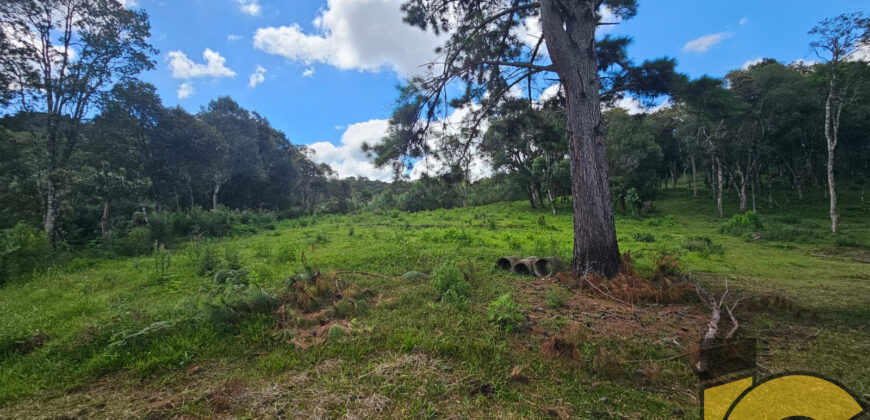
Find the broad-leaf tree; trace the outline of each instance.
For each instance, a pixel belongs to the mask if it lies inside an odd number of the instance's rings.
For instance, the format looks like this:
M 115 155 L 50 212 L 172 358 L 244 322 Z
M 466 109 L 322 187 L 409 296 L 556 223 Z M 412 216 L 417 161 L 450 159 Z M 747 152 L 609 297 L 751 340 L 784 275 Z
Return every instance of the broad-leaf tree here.
M 828 79 L 828 87 L 825 105 L 824 131 L 827 147 L 827 176 L 830 204 L 831 231 L 836 234 L 839 230 L 839 211 L 837 205 L 837 194 L 834 173 L 834 157 L 839 138 L 838 137 L 842 112 L 856 92 L 844 64 L 862 47 L 870 43 L 870 20 L 860 12 L 844 14 L 823 20 L 808 33 L 816 38 L 810 45 L 818 56 L 824 61 Z
M 57 237 L 57 224 L 60 198 L 66 183 L 64 174 L 72 156 L 78 149 L 82 123 L 101 92 L 111 87 L 115 82 L 135 75 L 154 66 L 150 58 L 157 51 L 146 41 L 150 36 L 150 26 L 147 15 L 141 10 L 127 10 L 118 0 L 6 0 L 0 8 L 0 26 L 9 47 L 4 49 L 3 69 L 11 80 L 17 99 L 13 102 L 23 109 L 42 113 L 46 121 L 43 141 L 45 153 L 44 176 L 44 229 L 53 242 Z

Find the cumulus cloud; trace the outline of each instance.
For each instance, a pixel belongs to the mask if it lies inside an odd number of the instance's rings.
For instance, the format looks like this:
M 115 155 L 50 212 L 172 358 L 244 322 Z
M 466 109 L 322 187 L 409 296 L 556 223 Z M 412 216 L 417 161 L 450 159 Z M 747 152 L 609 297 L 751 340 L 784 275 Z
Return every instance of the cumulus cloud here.
M 184 99 L 188 98 L 194 94 L 195 90 L 191 83 L 187 82 L 183 82 L 179 87 L 177 91 L 177 95 L 178 99 Z
M 353 176 L 362 176 L 371 179 L 391 181 L 393 173 L 390 167 L 376 168 L 362 150 L 362 145 L 366 143 L 372 145 L 380 143 L 387 134 L 389 126 L 389 119 L 373 119 L 368 121 L 348 125 L 342 135 L 339 146 L 329 142 L 318 142 L 308 146 L 315 152 L 313 159 L 317 162 L 329 164 L 338 174 L 342 178 Z M 437 150 L 441 139 L 448 135 L 455 135 L 459 133 L 462 120 L 467 117 L 473 108 L 462 108 L 453 111 L 445 120 L 440 122 L 431 132 L 427 139 L 429 147 Z M 447 163 L 433 156 L 415 161 L 408 174 L 411 179 L 418 179 L 424 175 L 438 175 L 449 167 Z M 472 159 L 469 165 L 470 179 L 475 180 L 490 176 L 492 172 L 489 164 L 475 148 L 471 152 Z M 336 125 L 337 130 L 344 129 L 344 126 Z M 485 122 L 481 129 L 486 130 Z
M 249 76 L 249 87 L 253 88 L 257 85 L 261 83 L 265 80 L 265 73 L 268 71 L 260 65 L 257 65 L 255 72 Z
M 337 146 L 330 142 L 317 142 L 308 147 L 315 152 L 313 159 L 318 162 L 329 164 L 341 178 L 353 176 L 361 176 L 375 180 L 388 181 L 392 179 L 392 171 L 390 167 L 378 168 L 369 161 L 362 149 L 364 143 L 374 144 L 380 142 L 387 133 L 389 121 L 385 119 L 374 119 L 349 125 L 341 137 L 340 144 Z
M 302 74 L 302 77 L 311 77 L 314 75 L 315 71 L 316 70 L 312 67 L 308 67 L 310 68 L 305 69 Z
M 555 98 L 562 89 L 561 83 L 556 83 L 545 88 L 539 97 L 539 102 L 544 102 L 550 99 Z
M 394 70 L 402 76 L 421 72 L 420 66 L 432 61 L 435 56 L 434 50 L 443 40 L 430 32 L 426 32 L 404 23 L 400 7 L 404 0 L 329 0 L 327 5 L 313 21 L 314 32 L 305 32 L 298 23 L 275 27 L 265 27 L 257 29 L 254 36 L 254 47 L 265 52 L 308 64 L 315 62 L 325 63 L 344 70 L 378 71 L 385 68 Z
M 690 52 L 703 53 L 724 40 L 733 36 L 733 34 L 728 32 L 719 32 L 721 33 L 708 34 L 686 43 L 682 49 L 685 52 Z
M 243 38 L 242 37 L 242 36 L 234 34 L 231 34 L 227 35 L 227 40 L 232 42 L 233 41 L 237 41 Z
M 748 60 L 743 64 L 741 68 L 744 70 L 748 70 L 753 65 L 761 63 L 763 59 L 764 58 L 760 57 L 750 60 Z
M 744 17 L 739 20 L 739 25 L 744 25 L 748 23 L 748 18 L 746 17 Z
M 130 8 L 138 6 L 138 1 L 136 0 L 120 0 L 121 5 L 126 8 Z
M 226 59 L 216 52 L 206 47 L 203 56 L 206 64 L 196 63 L 179 50 L 168 52 L 169 62 L 169 67 L 172 71 L 172 78 L 185 79 L 208 77 L 232 77 L 237 74 L 225 66 Z
M 261 7 L 257 0 L 236 0 L 239 5 L 239 11 L 248 15 L 253 16 L 259 16 L 261 12 Z
M 858 46 L 857 50 L 846 59 L 852 61 L 861 61 L 870 63 L 870 43 L 865 43 L 865 44 Z

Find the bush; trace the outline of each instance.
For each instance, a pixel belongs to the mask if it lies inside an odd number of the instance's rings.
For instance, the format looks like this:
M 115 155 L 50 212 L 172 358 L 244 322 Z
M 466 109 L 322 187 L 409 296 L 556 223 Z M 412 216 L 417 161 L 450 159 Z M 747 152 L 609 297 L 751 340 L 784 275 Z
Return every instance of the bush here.
M 116 250 L 120 255 L 133 256 L 144 255 L 150 253 L 153 249 L 153 242 L 150 230 L 146 227 L 136 227 L 129 231 L 125 237 L 116 240 L 114 244 Z
M 298 250 L 294 243 L 289 242 L 285 242 L 280 245 L 277 250 L 275 254 L 277 261 L 284 263 L 291 263 L 296 261 L 297 259 Z
M 42 230 L 27 225 L 19 222 L 14 227 L 0 231 L 0 286 L 7 280 L 33 273 L 46 267 L 51 248 L 48 238 Z
M 746 211 L 748 212 L 736 214 L 724 225 L 720 229 L 720 233 L 729 234 L 735 236 L 741 236 L 743 235 L 761 231 L 763 226 L 757 213 L 753 211 Z
M 701 257 L 708 257 L 713 254 L 724 255 L 724 250 L 722 246 L 713 242 L 710 238 L 697 236 L 699 237 L 691 237 L 686 239 L 681 242 L 681 247 L 689 251 L 697 252 Z
M 511 331 L 516 330 L 525 319 L 520 306 L 513 300 L 511 294 L 508 293 L 501 296 L 489 304 L 487 312 L 489 321 L 496 323 L 507 331 Z
M 432 285 L 439 298 L 442 302 L 446 301 L 450 302 L 459 303 L 467 302 L 471 287 L 459 267 L 454 263 L 443 263 L 433 274 Z

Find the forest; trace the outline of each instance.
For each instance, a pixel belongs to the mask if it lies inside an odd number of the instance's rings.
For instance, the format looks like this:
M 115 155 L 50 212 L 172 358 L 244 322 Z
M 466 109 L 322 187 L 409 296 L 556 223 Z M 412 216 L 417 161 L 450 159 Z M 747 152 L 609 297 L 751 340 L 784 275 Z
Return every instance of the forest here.
M 573 10 L 565 1 L 473 2 L 450 9 L 448 0 L 410 0 L 402 6 L 406 24 L 445 34 L 443 72 L 408 78 L 399 86 L 387 136 L 362 148 L 375 166 L 392 168 L 392 182 L 340 176 L 312 150 L 273 126 L 268 117 L 228 96 L 217 96 L 195 112 L 164 105 L 156 86 L 140 77 L 158 63 L 147 12 L 115 1 L 13 0 L 0 13 L 0 316 L 0 417 L 29 418 L 44 404 L 48 414 L 81 417 L 356 417 L 477 417 L 493 411 L 507 417 L 671 418 L 697 415 L 695 380 L 698 348 L 749 336 L 763 344 L 757 368 L 769 373 L 810 370 L 835 378 L 866 399 L 870 388 L 866 360 L 870 345 L 867 269 L 870 257 L 870 73 L 870 19 L 858 12 L 829 17 L 808 28 L 816 61 L 759 59 L 721 77 L 682 75 L 676 60 L 666 57 L 635 63 L 626 55 L 631 38 L 594 34 L 602 16 Z M 532 279 L 500 271 L 492 263 L 502 255 L 552 256 L 564 261 L 566 272 Z M 507 30 L 537 12 L 545 29 L 537 46 L 525 47 Z M 634 1 L 581 2 L 607 6 L 626 21 L 638 11 Z M 459 109 L 470 110 L 457 129 L 437 129 L 440 116 Z M 547 94 L 533 97 L 532 88 L 547 71 L 560 77 Z M 442 169 L 411 179 L 413 164 L 428 158 Z M 476 159 L 488 166 L 488 176 L 475 178 L 471 167 Z M 578 52 L 577 39 L 591 40 L 593 52 Z M 549 55 L 538 54 L 545 36 Z M 447 18 L 448 9 L 467 20 Z

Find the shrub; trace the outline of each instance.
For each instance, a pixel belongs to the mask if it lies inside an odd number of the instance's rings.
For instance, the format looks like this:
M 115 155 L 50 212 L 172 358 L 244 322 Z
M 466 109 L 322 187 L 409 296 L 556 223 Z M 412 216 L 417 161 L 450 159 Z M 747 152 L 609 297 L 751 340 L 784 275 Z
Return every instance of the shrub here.
M 525 319 L 520 306 L 512 298 L 511 294 L 507 293 L 502 295 L 490 303 L 487 312 L 489 321 L 496 323 L 507 331 L 512 331 L 518 329 L 520 325 Z
M 697 252 L 701 256 L 706 258 L 713 254 L 724 255 L 724 250 L 722 246 L 713 242 L 710 238 L 698 236 L 699 237 L 691 237 L 686 239 L 681 242 L 681 247 L 689 251 Z
M 42 230 L 27 225 L 19 222 L 14 227 L 0 231 L 0 286 L 7 280 L 29 274 L 42 269 L 46 267 L 51 248 L 48 238 Z
M 731 218 L 727 223 L 720 228 L 720 233 L 729 234 L 735 236 L 741 236 L 743 235 L 761 231 L 763 226 L 757 213 L 753 211 L 747 211 L 747 212 L 735 214 Z
M 467 302 L 471 287 L 459 267 L 454 263 L 444 263 L 433 273 L 432 280 L 432 285 L 440 300 L 457 303 Z
M 286 242 L 279 246 L 275 254 L 276 259 L 280 262 L 284 263 L 288 263 L 295 262 L 297 259 L 298 250 L 294 243 Z
M 152 251 L 153 247 L 153 242 L 150 231 L 147 227 L 136 227 L 129 231 L 125 237 L 116 240 L 114 244 L 117 252 L 122 255 L 131 256 L 143 255 Z
M 218 267 L 220 263 L 220 259 L 219 257 L 211 246 L 198 242 L 194 242 L 190 247 L 188 251 L 189 255 L 190 265 L 198 275 L 202 276 L 213 273 Z

